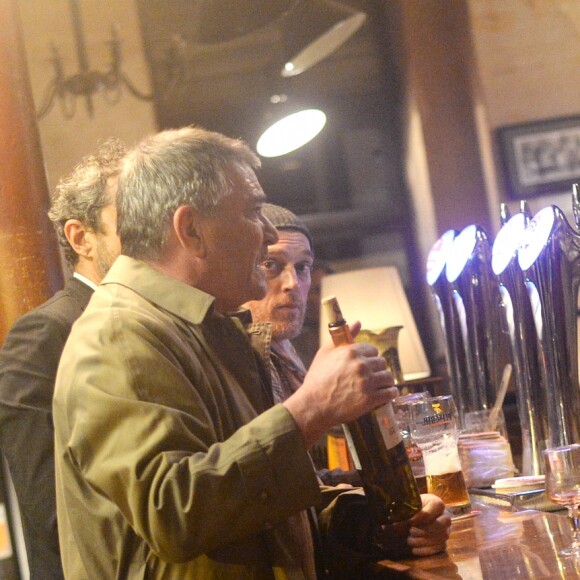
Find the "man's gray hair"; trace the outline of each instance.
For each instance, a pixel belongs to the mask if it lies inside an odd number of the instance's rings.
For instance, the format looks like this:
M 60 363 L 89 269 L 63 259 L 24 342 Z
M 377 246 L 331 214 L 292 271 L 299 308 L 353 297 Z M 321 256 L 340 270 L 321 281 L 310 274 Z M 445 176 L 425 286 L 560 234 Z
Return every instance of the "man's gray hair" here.
M 164 250 L 172 217 L 179 206 L 187 205 L 205 214 L 210 214 L 221 198 L 230 193 L 232 188 L 232 170 L 245 167 L 258 168 L 261 162 L 244 141 L 227 137 L 221 134 L 196 127 L 185 127 L 177 130 L 166 130 L 144 140 L 131 151 L 124 160 L 120 177 L 117 201 L 118 213 L 118 231 L 120 236 L 123 254 L 139 259 L 158 259 Z
M 71 173 L 63 177 L 56 186 L 48 216 L 54 226 L 67 263 L 73 268 L 77 262 L 79 257 L 69 243 L 65 235 L 64 228 L 67 221 L 71 219 L 79 220 L 83 225 L 97 233 L 101 232 L 101 210 L 111 203 L 108 181 L 119 173 L 120 167 L 120 161 L 126 152 L 126 147 L 120 140 L 113 138 L 101 144 L 95 153 L 87 156 L 77 165 Z

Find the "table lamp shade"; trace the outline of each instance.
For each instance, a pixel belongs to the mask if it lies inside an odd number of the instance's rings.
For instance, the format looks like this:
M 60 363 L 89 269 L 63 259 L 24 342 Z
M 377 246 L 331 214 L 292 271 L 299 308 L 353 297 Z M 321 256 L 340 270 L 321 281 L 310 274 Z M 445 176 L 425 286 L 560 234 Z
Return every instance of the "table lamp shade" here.
M 380 267 L 345 272 L 325 276 L 322 280 L 322 298 L 332 295 L 337 297 L 342 312 L 347 322 L 353 323 L 359 319 L 363 329 L 378 331 L 392 326 L 403 325 L 399 335 L 398 348 L 404 379 L 411 380 L 428 377 L 431 373 L 429 365 L 397 268 L 393 267 Z M 331 342 L 327 326 L 328 320 L 322 308 L 321 315 L 320 338 L 321 345 Z

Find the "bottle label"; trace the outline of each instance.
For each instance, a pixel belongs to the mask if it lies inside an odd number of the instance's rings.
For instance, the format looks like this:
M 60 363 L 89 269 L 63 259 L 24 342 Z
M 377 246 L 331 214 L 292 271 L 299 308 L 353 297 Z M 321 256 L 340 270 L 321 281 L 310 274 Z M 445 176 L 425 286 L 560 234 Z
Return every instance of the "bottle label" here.
M 402 441 L 402 436 L 398 427 L 398 424 L 395 418 L 392 404 L 388 403 L 373 411 L 377 420 L 379 426 L 387 449 L 391 449 Z
M 346 471 L 352 469 L 351 462 L 349 455 L 348 444 L 342 430 L 337 434 L 331 432 L 327 436 L 327 450 L 328 460 L 327 465 L 328 469 L 332 470 L 337 468 Z
M 411 444 L 407 449 L 407 454 L 409 458 L 410 461 L 418 461 L 422 460 L 422 453 L 420 449 L 415 445 Z
M 362 469 L 360 460 L 356 451 L 355 445 L 351 434 L 349 429 L 347 425 L 343 424 L 343 428 L 345 436 L 351 456 L 355 469 L 359 471 Z
M 406 449 L 408 458 L 410 462 L 411 468 L 415 477 L 423 477 L 426 475 L 424 462 L 422 453 L 419 447 L 416 444 L 412 443 Z

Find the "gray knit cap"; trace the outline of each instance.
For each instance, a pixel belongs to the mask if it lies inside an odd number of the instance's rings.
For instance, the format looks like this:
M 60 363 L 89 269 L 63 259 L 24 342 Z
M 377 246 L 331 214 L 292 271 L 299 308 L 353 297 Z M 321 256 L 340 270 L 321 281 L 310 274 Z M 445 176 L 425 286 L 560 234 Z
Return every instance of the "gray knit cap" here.
M 264 203 L 262 206 L 262 214 L 279 230 L 292 230 L 297 231 L 305 235 L 309 241 L 311 249 L 312 251 L 314 248 L 313 239 L 311 234 L 305 223 L 301 220 L 291 211 L 283 207 L 274 204 Z

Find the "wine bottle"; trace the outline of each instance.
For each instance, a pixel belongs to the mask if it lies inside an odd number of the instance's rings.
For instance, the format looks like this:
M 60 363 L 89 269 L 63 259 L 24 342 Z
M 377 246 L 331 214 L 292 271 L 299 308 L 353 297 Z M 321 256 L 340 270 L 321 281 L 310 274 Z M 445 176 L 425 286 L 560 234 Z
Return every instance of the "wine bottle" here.
M 360 475 L 373 519 L 376 525 L 391 524 L 405 520 L 420 510 L 422 506 L 420 495 L 394 414 L 392 403 L 388 403 L 343 426 L 354 465 Z M 340 346 L 353 342 L 349 327 L 343 317 L 336 297 L 332 296 L 321 300 L 329 321 L 328 328 L 335 345 Z

